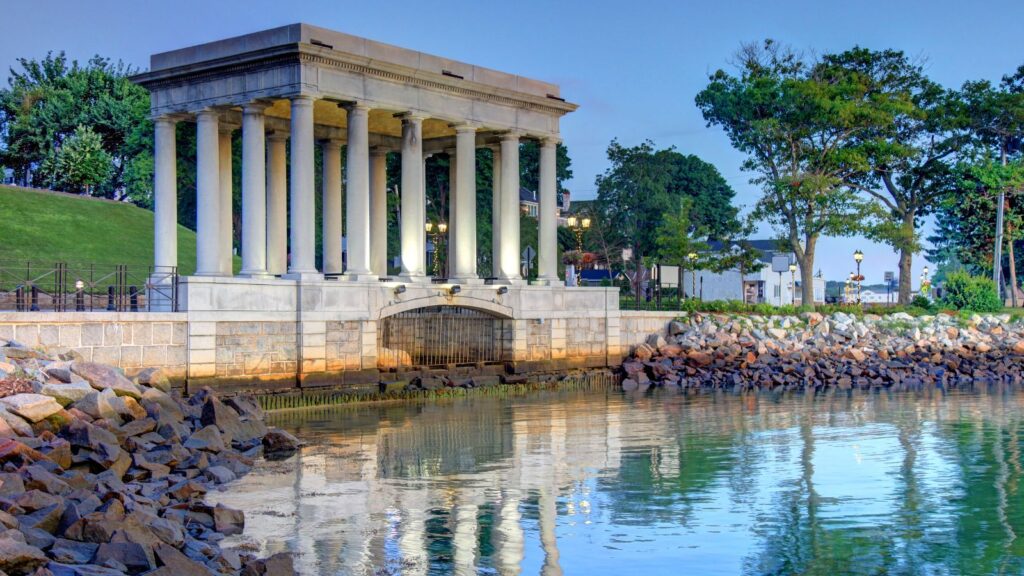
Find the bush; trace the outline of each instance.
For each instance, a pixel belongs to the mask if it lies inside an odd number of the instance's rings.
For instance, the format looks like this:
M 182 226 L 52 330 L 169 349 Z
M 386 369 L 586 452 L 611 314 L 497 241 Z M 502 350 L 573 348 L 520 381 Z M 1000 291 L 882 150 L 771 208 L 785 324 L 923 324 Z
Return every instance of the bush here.
M 950 309 L 977 312 L 997 312 L 1002 310 L 1003 305 L 997 293 L 994 283 L 988 278 L 972 276 L 964 272 L 955 272 L 948 275 L 944 287 L 944 295 L 941 301 L 942 306 Z
M 928 310 L 932 308 L 932 302 L 928 298 L 924 296 L 919 294 L 913 298 L 910 304 L 911 307 L 919 308 Z

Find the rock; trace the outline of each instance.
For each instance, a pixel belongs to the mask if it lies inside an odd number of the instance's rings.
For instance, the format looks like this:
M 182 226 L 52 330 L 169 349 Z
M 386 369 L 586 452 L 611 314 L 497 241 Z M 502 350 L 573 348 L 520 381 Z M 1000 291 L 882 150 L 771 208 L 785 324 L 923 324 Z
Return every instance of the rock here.
M 111 420 L 119 420 L 119 414 L 111 402 L 117 395 L 112 389 L 107 389 L 87 395 L 74 404 L 74 408 L 78 409 L 92 417 L 97 419 L 101 418 Z
M 67 406 L 82 399 L 89 394 L 95 393 L 94 389 L 85 381 L 71 382 L 73 383 L 57 384 L 48 383 L 42 386 L 39 393 L 53 398 L 63 406 Z
M 208 576 L 209 572 L 206 567 L 190 559 L 174 547 L 163 544 L 155 547 L 154 552 L 158 560 L 164 567 L 151 574 L 157 574 L 161 570 L 165 570 L 164 575 L 169 576 Z
M 216 426 L 212 425 L 208 425 L 193 433 L 183 445 L 187 448 L 201 450 L 217 453 L 225 450 L 225 444 L 220 432 Z
M 655 350 L 659 350 L 663 346 L 667 344 L 666 340 L 660 334 L 654 333 L 648 336 L 646 340 L 646 344 Z
M 68 564 L 87 564 L 92 561 L 98 548 L 97 544 L 85 542 L 81 542 L 58 538 L 49 552 L 51 557 L 58 562 Z
M 153 367 L 144 369 L 137 374 L 136 379 L 140 384 L 152 387 L 166 393 L 171 390 L 171 385 L 165 373 L 160 368 Z
M 645 362 L 650 360 L 654 355 L 655 351 L 651 346 L 646 343 L 644 343 L 637 346 L 633 353 L 634 357 L 641 361 Z
M 147 417 L 147 412 L 135 399 L 129 396 L 115 396 L 109 399 L 110 406 L 121 416 L 129 420 L 139 420 Z
M 263 438 L 263 445 L 266 454 L 277 454 L 293 452 L 297 450 L 302 444 L 296 437 L 289 433 L 280 429 L 272 427 L 268 429 L 267 435 Z
M 1014 343 L 1012 347 L 1012 351 L 1016 354 L 1024 354 L 1024 340 L 1019 340 Z
M 94 562 L 102 565 L 112 559 L 127 568 L 131 573 L 136 573 L 154 568 L 151 562 L 147 551 L 142 545 L 132 542 L 112 542 L 100 544 L 95 555 Z
M 214 528 L 219 532 L 226 535 L 241 534 L 244 530 L 244 514 L 242 511 L 226 507 L 221 504 L 217 504 L 213 509 L 213 514 Z
M 295 573 L 292 554 L 289 552 L 282 552 L 262 560 L 257 560 L 245 566 L 241 574 L 244 576 L 293 576 Z
M 19 436 L 30 437 L 34 437 L 34 433 L 30 424 L 18 415 L 9 412 L 4 404 L 0 404 L 0 419 L 11 429 Z
M 41 549 L 9 538 L 0 538 L 0 570 L 12 575 L 23 574 L 29 574 L 41 566 L 47 564 L 48 559 Z
M 211 481 L 217 484 L 225 484 L 236 479 L 236 475 L 229 469 L 223 466 L 211 466 L 204 471 L 204 475 Z
M 94 388 L 101 391 L 109 389 L 119 396 L 130 396 L 137 399 L 142 398 L 142 391 L 128 379 L 116 368 L 102 364 L 91 362 L 74 361 L 71 365 L 71 370 L 84 379 Z
M 851 348 L 846 352 L 847 357 L 857 362 L 863 362 L 867 357 L 865 353 L 861 350 L 857 348 Z
M 52 397 L 40 394 L 22 393 L 0 398 L 0 402 L 11 412 L 20 416 L 31 422 L 37 422 L 55 414 L 62 410 L 62 406 L 58 403 Z
M 785 339 L 788 333 L 785 329 L 777 328 L 770 328 L 766 331 L 770 336 L 776 339 Z
M 124 576 L 125 572 L 119 569 L 95 565 L 73 565 L 56 562 L 51 562 L 45 567 L 55 576 Z

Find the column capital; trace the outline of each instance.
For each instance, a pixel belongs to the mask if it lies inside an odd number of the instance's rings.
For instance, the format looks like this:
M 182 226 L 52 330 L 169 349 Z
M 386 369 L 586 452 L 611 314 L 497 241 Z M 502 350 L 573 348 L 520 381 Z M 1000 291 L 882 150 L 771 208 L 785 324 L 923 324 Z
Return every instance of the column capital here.
M 268 108 L 272 106 L 272 103 L 264 100 L 257 100 L 242 105 L 243 114 L 262 114 Z
M 188 115 L 184 113 L 167 113 L 163 114 L 151 116 L 151 120 L 155 123 L 161 122 L 175 124 L 178 122 L 187 120 Z
M 513 129 L 508 131 L 504 132 L 499 135 L 501 141 L 514 141 L 518 142 L 522 137 L 522 133 Z
M 343 140 L 338 138 L 327 138 L 320 141 L 322 146 L 326 148 L 335 149 L 340 149 L 341 145 L 343 144 Z
M 277 130 L 270 130 L 266 132 L 266 139 L 269 141 L 287 141 L 290 135 L 287 131 Z
M 453 123 L 449 124 L 449 127 L 454 128 L 457 133 L 475 133 L 481 127 L 473 123 L 464 122 L 462 123 Z
M 386 156 L 391 150 L 384 146 L 373 146 L 369 148 L 370 156 Z
M 543 136 L 538 139 L 541 145 L 546 147 L 548 146 L 555 147 L 563 141 L 559 135 L 546 135 L 548 136 Z
M 218 128 L 220 133 L 224 135 L 229 135 L 241 127 L 237 124 L 220 121 Z
M 296 94 L 287 97 L 290 101 L 295 102 L 309 102 L 311 103 L 316 100 L 320 100 L 319 96 L 308 94 Z
M 406 121 L 420 123 L 424 120 L 429 118 L 430 116 L 424 113 L 417 111 L 408 111 L 393 114 L 393 117 Z
M 340 103 L 339 106 L 344 109 L 350 113 L 357 112 L 361 112 L 368 113 L 371 107 L 365 103 L 356 101 L 357 102 L 352 102 Z
M 197 120 L 202 119 L 214 119 L 219 121 L 221 113 L 217 109 L 211 108 L 205 108 L 198 111 L 195 114 Z

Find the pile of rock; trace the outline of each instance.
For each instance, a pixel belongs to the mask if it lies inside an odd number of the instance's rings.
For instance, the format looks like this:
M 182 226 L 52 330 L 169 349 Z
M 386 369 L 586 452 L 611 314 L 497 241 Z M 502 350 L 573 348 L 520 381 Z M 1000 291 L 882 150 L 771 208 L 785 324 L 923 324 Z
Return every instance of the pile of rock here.
M 694 314 L 670 323 L 667 336 L 651 334 L 622 366 L 624 390 L 630 391 L 655 386 L 674 388 L 770 389 L 879 388 L 915 389 L 924 386 L 954 386 L 979 383 L 1018 382 L 1024 362 L 1024 323 L 1012 322 L 1009 315 L 976 315 L 966 320 L 943 314 L 915 318 L 903 313 L 884 316 L 866 315 L 861 318 L 839 312 L 828 316 L 805 312 L 799 316 L 733 316 Z
M 97 576 L 115 574 L 202 575 L 215 574 L 292 574 L 291 558 L 283 555 L 261 560 L 217 545 L 225 536 L 242 532 L 245 518 L 240 510 L 204 504 L 203 496 L 211 487 L 231 481 L 249 470 L 265 450 L 294 450 L 299 443 L 289 434 L 265 427 L 262 410 L 252 397 L 239 396 L 221 401 L 208 388 L 186 399 L 173 389 L 158 369 L 145 370 L 131 380 L 114 367 L 80 360 L 73 352 L 50 355 L 0 339 L 0 574 L 20 574 Z

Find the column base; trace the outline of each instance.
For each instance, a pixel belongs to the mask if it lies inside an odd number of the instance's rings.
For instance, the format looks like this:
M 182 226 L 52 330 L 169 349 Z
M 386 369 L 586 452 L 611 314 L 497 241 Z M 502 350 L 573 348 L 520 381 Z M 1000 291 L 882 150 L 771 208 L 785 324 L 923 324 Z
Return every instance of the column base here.
M 494 280 L 493 284 L 498 285 L 523 286 L 528 284 L 527 280 L 520 278 L 499 278 Z
M 531 283 L 532 285 L 543 286 L 564 286 L 565 284 L 563 280 L 557 279 L 553 279 L 539 278 Z
M 293 272 L 289 272 L 281 276 L 282 279 L 289 280 L 293 280 L 301 282 L 309 282 L 324 281 L 324 275 L 316 271 L 295 271 Z
M 266 271 L 262 270 L 254 271 L 250 271 L 242 270 L 238 275 L 239 277 L 243 277 L 255 279 L 261 279 L 272 278 L 275 276 Z
M 485 280 L 476 276 L 472 276 L 470 277 L 453 277 L 447 279 L 447 283 L 453 284 L 474 285 L 483 285 Z
M 431 277 L 426 275 L 399 275 L 395 277 L 395 282 L 400 282 L 418 284 L 427 284 L 431 283 Z
M 364 282 L 379 283 L 379 276 L 370 272 L 360 273 L 345 273 L 339 278 L 343 281 L 354 282 Z

